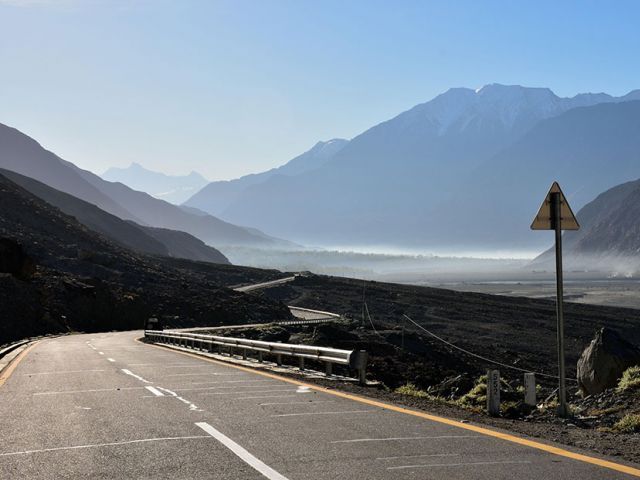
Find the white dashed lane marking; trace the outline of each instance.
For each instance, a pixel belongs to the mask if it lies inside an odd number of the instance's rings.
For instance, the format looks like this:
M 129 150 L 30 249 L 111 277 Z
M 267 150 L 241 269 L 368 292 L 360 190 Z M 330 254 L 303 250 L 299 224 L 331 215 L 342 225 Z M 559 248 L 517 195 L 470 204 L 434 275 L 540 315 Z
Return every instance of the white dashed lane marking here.
M 188 400 L 178 395 L 177 393 L 165 388 L 161 387 L 158 386 L 157 389 L 169 394 L 170 396 L 174 397 L 183 403 L 189 406 L 190 411 L 203 411 L 200 409 L 194 404 Z
M 140 376 L 135 374 L 129 370 L 127 369 L 121 369 L 122 372 L 135 378 L 144 383 L 152 383 Z
M 156 396 L 164 396 L 164 394 L 157 389 L 151 386 L 146 386 L 145 388 Z
M 270 480 L 288 480 L 288 479 L 251 454 L 244 448 L 228 437 L 223 434 L 207 423 L 203 422 L 196 423 L 196 425 L 202 429 L 225 446 L 246 463 L 265 477 Z

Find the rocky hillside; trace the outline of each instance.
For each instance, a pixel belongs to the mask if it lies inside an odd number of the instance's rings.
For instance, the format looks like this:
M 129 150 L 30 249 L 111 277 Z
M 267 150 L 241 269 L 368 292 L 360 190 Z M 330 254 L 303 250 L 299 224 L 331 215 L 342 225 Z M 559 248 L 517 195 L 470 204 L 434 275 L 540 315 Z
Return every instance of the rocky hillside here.
M 264 290 L 263 295 L 291 304 L 340 313 L 361 322 L 366 329 L 381 332 L 393 329 L 399 334 L 401 328 L 428 338 L 428 346 L 442 344 L 405 319 L 404 313 L 421 326 L 438 336 L 476 354 L 518 367 L 553 375 L 556 371 L 556 326 L 554 301 L 466 292 L 458 292 L 444 289 L 396 284 L 317 275 L 296 276 L 295 281 Z M 575 377 L 575 366 L 580 355 L 598 329 L 604 326 L 612 328 L 636 345 L 640 345 L 640 310 L 567 303 L 565 309 L 567 367 L 570 377 Z M 457 352 L 461 360 L 485 369 L 493 365 Z M 516 371 L 515 376 L 521 379 L 521 373 Z M 400 340 L 396 334 L 395 342 Z
M 627 256 L 640 256 L 640 180 L 636 180 L 615 187 L 603 193 L 579 211 L 578 216 L 581 228 L 578 232 L 568 232 L 565 236 L 565 246 L 572 254 L 605 254 Z
M 11 170 L 44 183 L 56 189 L 74 196 L 97 206 L 103 210 L 125 220 L 130 220 L 139 224 L 186 232 L 213 246 L 234 245 L 247 245 L 265 247 L 290 244 L 266 235 L 256 230 L 252 230 L 229 223 L 210 215 L 200 215 L 189 212 L 177 206 L 153 197 L 146 193 L 134 190 L 121 183 L 108 182 L 88 171 L 81 169 L 44 148 L 33 139 L 13 128 L 0 124 L 0 168 Z
M 222 253 L 189 234 L 173 230 L 156 228 L 139 225 L 132 221 L 126 221 L 104 211 L 96 206 L 65 193 L 54 189 L 42 183 L 11 171 L 0 169 L 0 173 L 18 185 L 67 214 L 74 217 L 86 227 L 107 237 L 125 247 L 145 254 L 163 255 L 194 260 L 225 264 L 230 262 Z
M 173 268 L 171 259 L 145 256 L 124 248 L 88 229 L 74 218 L 67 215 L 0 175 L 0 237 L 3 243 L 0 252 L 0 308 L 3 313 L 0 322 L 0 344 L 15 339 L 37 334 L 66 331 L 92 331 L 141 328 L 146 318 L 158 315 L 166 324 L 178 326 L 269 321 L 291 317 L 288 308 L 279 302 L 240 293 L 222 287 L 199 272 L 192 272 L 187 261 L 182 261 L 183 268 Z M 197 263 L 201 270 L 216 269 L 215 264 Z

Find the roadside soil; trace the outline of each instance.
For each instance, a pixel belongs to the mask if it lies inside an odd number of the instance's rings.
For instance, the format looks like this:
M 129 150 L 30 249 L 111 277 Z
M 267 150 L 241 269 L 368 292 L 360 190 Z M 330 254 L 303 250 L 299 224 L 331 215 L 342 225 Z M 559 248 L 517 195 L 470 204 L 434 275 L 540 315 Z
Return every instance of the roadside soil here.
M 550 300 L 502 296 L 442 289 L 314 275 L 299 276 L 292 282 L 254 293 L 286 304 L 334 312 L 356 321 L 365 329 L 394 329 L 430 337 L 403 317 L 404 313 L 430 332 L 457 346 L 505 364 L 549 375 L 557 375 L 556 326 L 555 302 Z M 631 343 L 640 345 L 640 310 L 589 305 L 565 302 L 565 342 L 568 378 L 575 378 L 576 362 L 599 328 L 606 326 L 615 330 Z M 471 358 L 464 361 L 471 362 L 483 371 L 496 365 Z

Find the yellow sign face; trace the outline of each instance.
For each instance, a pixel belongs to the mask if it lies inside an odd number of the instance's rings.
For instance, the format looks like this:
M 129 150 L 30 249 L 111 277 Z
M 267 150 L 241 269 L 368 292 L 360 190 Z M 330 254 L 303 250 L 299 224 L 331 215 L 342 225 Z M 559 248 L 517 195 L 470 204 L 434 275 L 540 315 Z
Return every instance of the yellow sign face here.
M 559 194 L 560 204 L 560 228 L 563 230 L 579 230 L 580 227 L 575 216 L 570 207 L 558 183 L 554 182 L 531 225 L 531 230 L 555 230 L 554 216 L 552 198 L 554 194 Z

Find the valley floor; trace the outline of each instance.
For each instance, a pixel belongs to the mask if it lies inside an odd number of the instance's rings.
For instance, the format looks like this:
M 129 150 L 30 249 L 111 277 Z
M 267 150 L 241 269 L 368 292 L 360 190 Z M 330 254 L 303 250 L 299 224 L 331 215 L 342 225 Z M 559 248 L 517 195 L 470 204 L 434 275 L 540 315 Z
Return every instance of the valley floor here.
M 610 306 L 640 309 L 640 280 L 600 280 L 584 281 L 578 280 L 576 281 L 567 281 L 564 286 L 565 300 L 571 302 L 592 305 Z M 468 282 L 434 283 L 429 285 L 464 292 L 476 292 L 490 294 L 555 300 L 556 286 L 554 282 L 512 281 L 514 282 Z

